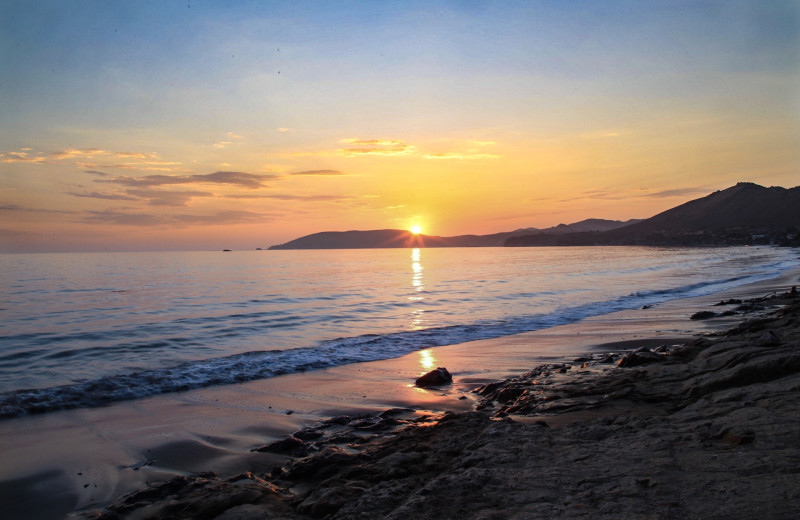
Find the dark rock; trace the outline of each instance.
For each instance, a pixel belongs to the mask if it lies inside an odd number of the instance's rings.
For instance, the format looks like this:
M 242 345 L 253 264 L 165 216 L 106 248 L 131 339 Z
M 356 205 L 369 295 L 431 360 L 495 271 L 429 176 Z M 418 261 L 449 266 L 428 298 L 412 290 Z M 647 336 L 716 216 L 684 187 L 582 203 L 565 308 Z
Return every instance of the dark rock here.
M 268 504 L 241 504 L 231 508 L 221 515 L 216 517 L 214 520 L 274 520 L 286 518 L 281 511 L 276 511 L 274 505 Z
M 731 298 L 731 299 L 720 301 L 719 303 L 715 304 L 715 306 L 734 305 L 742 304 L 742 300 L 741 299 L 737 299 Z
M 393 408 L 384 411 L 379 414 L 378 413 L 378 417 L 382 419 L 404 414 L 407 413 L 412 413 L 415 411 L 410 408 Z
M 715 317 L 717 315 L 715 312 L 711 311 L 700 311 L 695 313 L 689 318 L 692 320 L 703 320 Z
M 734 445 L 745 445 L 753 443 L 755 439 L 755 434 L 751 431 L 745 431 L 740 433 L 732 432 L 728 432 L 723 436 L 722 441 L 727 444 Z
M 477 395 L 485 396 L 494 392 L 504 384 L 503 380 L 483 385 L 472 392 L 479 394 Z
M 649 351 L 633 351 L 622 357 L 617 363 L 618 366 L 625 368 L 644 365 L 664 361 L 666 357 Z
M 357 464 L 362 461 L 362 456 L 355 454 L 350 454 L 342 448 L 336 446 L 332 446 L 314 456 L 303 459 L 298 459 L 289 464 L 288 471 L 293 480 L 302 481 L 321 481 L 347 468 Z
M 365 490 L 362 488 L 350 485 L 330 488 L 324 488 L 317 490 L 308 496 L 298 507 L 298 511 L 309 514 L 315 517 L 321 517 L 334 514 L 346 504 L 353 501 L 362 495 Z
M 332 418 L 325 422 L 329 424 L 345 425 L 349 424 L 351 422 L 351 418 L 349 416 L 345 415 L 340 415 L 342 416 L 337 416 Z
M 452 383 L 452 376 L 446 368 L 442 367 L 439 367 L 431 371 L 416 379 L 415 384 L 420 387 L 439 386 Z
M 493 396 L 496 401 L 504 404 L 515 400 L 524 393 L 526 389 L 520 386 L 510 386 L 506 387 L 499 391 Z
M 747 302 L 743 304 L 736 307 L 735 310 L 739 312 L 752 312 L 762 310 L 766 309 L 763 305 L 759 305 L 753 302 Z
M 301 430 L 294 433 L 293 436 L 303 441 L 308 441 L 317 439 L 323 436 L 323 433 L 317 430 L 312 428 Z
M 294 436 L 288 436 L 287 438 L 256 449 L 257 452 L 266 452 L 284 454 L 295 456 L 304 456 L 308 454 L 309 448 L 307 444 L 302 440 Z
M 755 342 L 756 346 L 764 347 L 781 345 L 782 341 L 781 339 L 773 330 L 768 330 L 759 336 Z

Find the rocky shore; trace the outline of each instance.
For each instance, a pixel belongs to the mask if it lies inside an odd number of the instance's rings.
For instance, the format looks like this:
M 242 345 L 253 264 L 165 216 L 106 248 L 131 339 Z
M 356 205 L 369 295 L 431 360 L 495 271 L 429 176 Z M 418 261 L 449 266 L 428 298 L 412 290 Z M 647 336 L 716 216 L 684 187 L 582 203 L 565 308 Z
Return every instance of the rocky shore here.
M 232 520 L 329 518 L 344 519 L 381 518 L 545 519 L 558 518 L 791 519 L 800 509 L 800 304 L 793 292 L 753 301 L 720 303 L 744 313 L 744 321 L 728 331 L 678 345 L 643 346 L 626 352 L 597 351 L 569 363 L 542 365 L 519 377 L 482 386 L 464 398 L 476 400 L 474 412 L 427 414 L 410 409 L 390 409 L 378 415 L 338 416 L 258 449 L 284 456 L 285 463 L 266 474 L 245 473 L 226 479 L 209 472 L 177 478 L 124 497 L 105 510 L 83 512 L 80 517 L 105 520 L 171 518 Z

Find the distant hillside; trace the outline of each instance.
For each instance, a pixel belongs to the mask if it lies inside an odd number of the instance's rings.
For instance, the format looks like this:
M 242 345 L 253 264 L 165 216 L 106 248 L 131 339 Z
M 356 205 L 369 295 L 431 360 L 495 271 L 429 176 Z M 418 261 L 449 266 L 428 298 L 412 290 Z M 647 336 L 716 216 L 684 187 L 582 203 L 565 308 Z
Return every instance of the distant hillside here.
M 633 219 L 626 221 L 607 220 L 603 219 L 592 218 L 571 224 L 560 224 L 554 227 L 540 230 L 537 232 L 545 234 L 560 234 L 586 232 L 608 231 L 628 226 L 635 223 L 643 221 L 640 219 Z
M 740 183 L 735 186 L 683 204 L 645 220 L 631 220 L 626 222 L 598 219 L 589 219 L 568 225 L 564 224 L 545 229 L 529 228 L 487 235 L 465 235 L 450 237 L 416 235 L 404 230 L 381 230 L 314 233 L 269 249 L 340 249 L 363 248 L 450 247 L 609 245 L 725 245 L 771 243 L 789 245 L 800 245 L 800 188 L 765 187 L 750 183 Z
M 345 249 L 378 248 L 437 247 L 503 247 L 507 239 L 516 236 L 535 233 L 560 234 L 578 231 L 598 231 L 616 229 L 635 221 L 624 222 L 599 219 L 589 219 L 576 223 L 567 225 L 561 224 L 553 228 L 543 229 L 530 228 L 487 235 L 463 235 L 451 237 L 445 237 L 422 235 L 415 235 L 408 231 L 392 229 L 363 231 L 321 232 L 305 236 L 280 245 L 273 245 L 268 249 L 275 250 L 304 249 Z
M 506 242 L 507 246 L 585 245 L 724 245 L 763 243 L 794 244 L 797 240 L 797 232 L 800 227 L 800 187 L 791 188 L 773 187 L 768 188 L 751 183 L 740 183 L 735 186 L 686 203 L 639 222 L 613 230 L 600 232 L 569 233 L 558 236 L 545 236 L 533 233 L 509 238 Z

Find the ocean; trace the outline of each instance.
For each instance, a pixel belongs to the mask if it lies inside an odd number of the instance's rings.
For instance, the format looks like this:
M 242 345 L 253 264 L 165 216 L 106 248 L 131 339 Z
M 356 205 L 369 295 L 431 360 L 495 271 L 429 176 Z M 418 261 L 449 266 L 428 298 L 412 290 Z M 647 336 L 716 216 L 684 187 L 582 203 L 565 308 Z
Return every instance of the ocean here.
M 171 392 L 231 384 L 352 363 L 395 358 L 420 349 L 508 335 L 576 322 L 584 318 L 686 297 L 699 296 L 777 276 L 800 263 L 793 249 L 764 247 L 694 248 L 608 247 L 545 248 L 470 248 L 204 252 L 32 254 L 0 255 L 0 418 L 64 409 L 90 407 Z

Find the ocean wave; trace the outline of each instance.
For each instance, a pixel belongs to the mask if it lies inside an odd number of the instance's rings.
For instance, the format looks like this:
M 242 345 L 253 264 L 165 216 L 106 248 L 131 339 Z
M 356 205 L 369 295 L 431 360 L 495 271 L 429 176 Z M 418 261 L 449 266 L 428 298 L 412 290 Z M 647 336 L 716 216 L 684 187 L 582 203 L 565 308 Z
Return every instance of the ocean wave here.
M 774 277 L 790 265 L 776 262 L 746 275 L 689 284 L 669 289 L 639 290 L 615 299 L 604 301 L 589 301 L 577 306 L 564 307 L 549 313 L 507 317 L 501 320 L 485 320 L 471 323 L 381 334 L 366 334 L 323 341 L 315 346 L 285 350 L 256 351 L 228 356 L 181 363 L 171 367 L 142 370 L 52 387 L 11 391 L 0 395 L 0 417 L 11 417 L 67 409 L 102 406 L 122 401 L 213 386 L 247 382 L 286 374 L 326 368 L 353 363 L 396 358 L 417 350 L 532 331 L 575 322 L 586 318 L 681 298 L 710 294 L 733 286 Z M 141 345 L 145 349 L 154 346 L 150 343 Z

